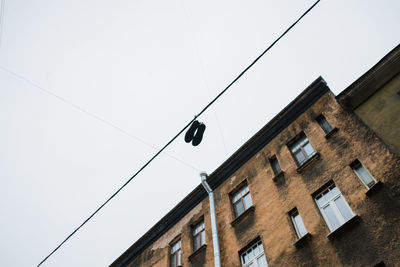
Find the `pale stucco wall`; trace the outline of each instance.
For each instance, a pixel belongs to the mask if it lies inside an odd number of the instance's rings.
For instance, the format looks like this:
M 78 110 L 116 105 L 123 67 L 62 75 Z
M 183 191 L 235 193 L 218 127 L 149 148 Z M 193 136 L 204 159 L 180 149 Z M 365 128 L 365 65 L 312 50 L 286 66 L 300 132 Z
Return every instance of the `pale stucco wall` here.
M 361 105 L 355 109 L 355 113 L 389 146 L 392 151 L 400 155 L 400 97 L 399 93 L 400 89 L 400 74 L 396 76 Z

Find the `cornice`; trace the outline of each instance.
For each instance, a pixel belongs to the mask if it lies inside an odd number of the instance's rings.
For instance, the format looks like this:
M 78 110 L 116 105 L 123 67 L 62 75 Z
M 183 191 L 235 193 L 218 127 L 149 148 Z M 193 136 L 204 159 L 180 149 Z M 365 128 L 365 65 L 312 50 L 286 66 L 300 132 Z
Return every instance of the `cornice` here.
M 358 79 L 349 86 L 337 96 L 339 103 L 343 105 L 345 108 L 353 110 L 355 109 L 367 100 L 377 91 L 388 82 L 400 73 L 400 45 L 398 45 L 369 70 Z

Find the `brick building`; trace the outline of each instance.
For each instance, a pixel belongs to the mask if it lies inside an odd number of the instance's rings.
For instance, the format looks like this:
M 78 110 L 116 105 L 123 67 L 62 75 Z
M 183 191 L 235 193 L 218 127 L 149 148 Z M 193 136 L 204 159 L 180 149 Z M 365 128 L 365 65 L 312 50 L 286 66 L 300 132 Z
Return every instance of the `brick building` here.
M 320 77 L 314 82 L 210 175 L 207 180 L 214 191 L 221 261 L 223 267 L 251 266 L 399 266 L 400 259 L 400 159 L 390 144 L 384 143 L 385 138 L 373 131 L 358 114 L 357 107 L 350 104 L 363 92 L 352 90 L 358 86 L 357 81 L 337 97 L 328 88 L 325 81 Z M 210 225 L 210 208 L 206 191 L 200 184 L 184 199 L 114 262 L 111 266 L 153 267 L 186 266 L 214 266 L 213 246 Z M 397 99 L 389 100 L 400 107 L 400 95 L 396 95 Z M 381 61 L 374 68 L 389 66 Z M 388 80 L 399 80 L 398 72 Z M 398 53 L 397 47 L 389 56 Z M 389 85 L 387 81 L 377 86 Z M 381 79 L 388 78 L 384 74 Z

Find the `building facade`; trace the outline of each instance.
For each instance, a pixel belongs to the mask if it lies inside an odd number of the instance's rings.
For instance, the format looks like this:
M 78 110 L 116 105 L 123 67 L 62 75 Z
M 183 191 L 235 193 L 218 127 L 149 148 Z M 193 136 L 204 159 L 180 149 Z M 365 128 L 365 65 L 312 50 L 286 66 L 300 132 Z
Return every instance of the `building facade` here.
M 206 179 L 214 191 L 221 261 L 223 267 L 248 266 L 256 267 L 273 266 L 398 266 L 400 261 L 400 159 L 387 141 L 356 114 L 362 114 L 346 102 L 345 91 L 337 97 L 330 91 L 325 81 L 321 77 L 316 80 L 217 169 Z M 214 260 L 208 195 L 200 184 L 183 200 L 114 262 L 111 266 L 149 267 L 190 266 L 214 266 Z M 393 80 L 398 81 L 398 75 Z

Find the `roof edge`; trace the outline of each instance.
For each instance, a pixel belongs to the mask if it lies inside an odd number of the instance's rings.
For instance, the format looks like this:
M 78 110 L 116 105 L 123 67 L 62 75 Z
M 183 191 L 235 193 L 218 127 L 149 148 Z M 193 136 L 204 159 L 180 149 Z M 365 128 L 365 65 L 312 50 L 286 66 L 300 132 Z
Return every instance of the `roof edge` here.
M 399 44 L 387 54 L 377 63 L 360 77 L 345 89 L 341 93 L 336 96 L 337 100 L 345 107 L 349 109 L 355 109 L 367 100 L 377 91 L 389 81 L 394 77 L 400 73 L 400 44 Z

